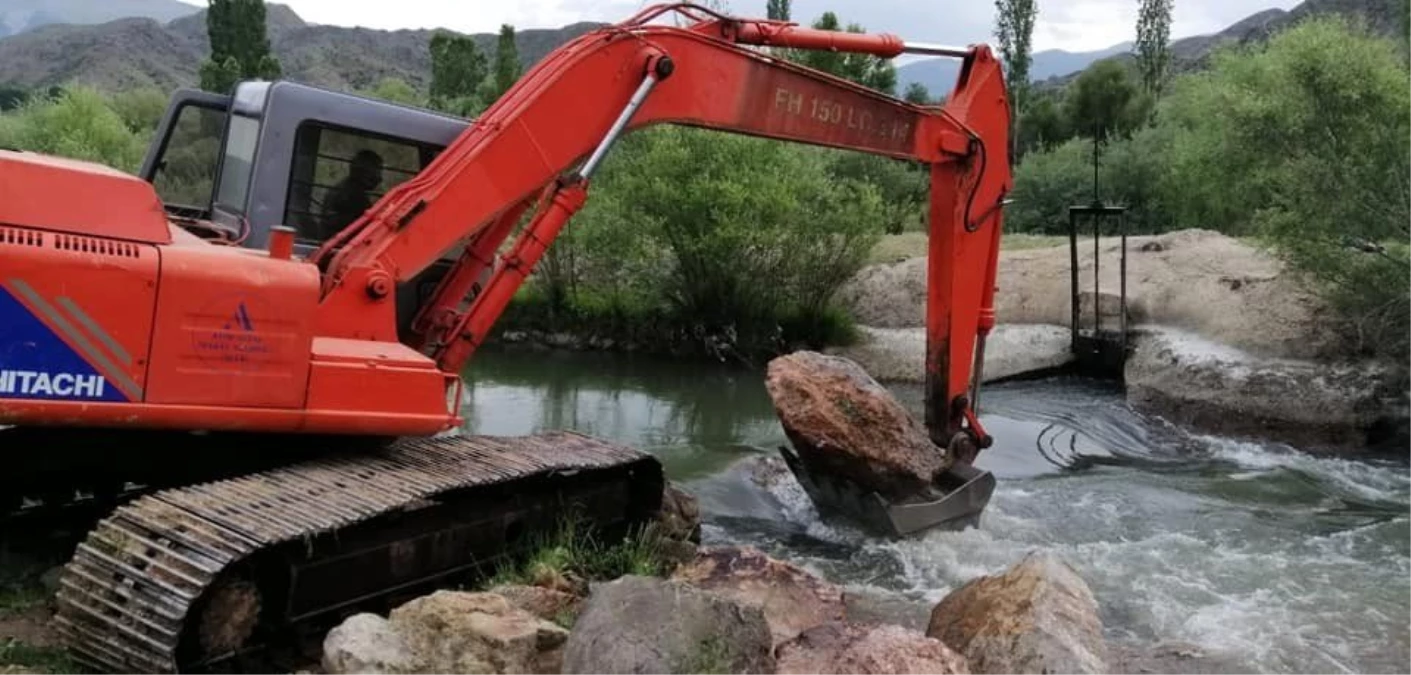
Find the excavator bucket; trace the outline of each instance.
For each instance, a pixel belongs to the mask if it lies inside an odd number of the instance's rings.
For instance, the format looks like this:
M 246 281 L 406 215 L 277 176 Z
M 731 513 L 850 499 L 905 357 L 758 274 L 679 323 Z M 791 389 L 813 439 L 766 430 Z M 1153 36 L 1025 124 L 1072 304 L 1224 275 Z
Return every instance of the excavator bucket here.
M 842 516 L 877 534 L 893 538 L 902 538 L 933 529 L 960 530 L 977 524 L 994 491 L 996 480 L 991 473 L 968 464 L 956 463 L 939 477 L 934 485 L 934 493 L 894 502 L 835 473 L 811 467 L 791 448 L 780 446 L 780 451 L 788 467 L 823 516 Z

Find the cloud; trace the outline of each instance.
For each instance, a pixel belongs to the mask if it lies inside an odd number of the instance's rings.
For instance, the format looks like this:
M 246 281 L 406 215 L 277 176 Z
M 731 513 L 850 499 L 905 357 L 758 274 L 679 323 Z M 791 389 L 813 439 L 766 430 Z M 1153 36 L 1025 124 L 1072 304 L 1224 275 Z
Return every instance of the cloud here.
M 308 21 L 347 26 L 357 25 L 387 29 L 444 27 L 463 32 L 480 33 L 495 32 L 503 22 L 520 28 L 553 28 L 579 21 L 617 22 L 628 17 L 656 0 L 412 0 L 275 0 L 285 2 Z M 870 31 L 894 33 L 914 41 L 964 45 L 983 41 L 993 44 L 994 4 L 991 0 L 793 0 L 793 19 L 807 25 L 827 10 L 835 12 L 843 22 L 861 24 Z M 1138 3 L 1133 0 L 1047 0 L 1040 2 L 1033 42 L 1034 49 L 1096 50 L 1134 39 Z M 1251 14 L 1270 7 L 1291 8 L 1298 0 L 1182 0 L 1174 5 L 1172 38 L 1215 32 Z M 739 15 L 765 16 L 765 0 L 721 0 L 729 12 Z

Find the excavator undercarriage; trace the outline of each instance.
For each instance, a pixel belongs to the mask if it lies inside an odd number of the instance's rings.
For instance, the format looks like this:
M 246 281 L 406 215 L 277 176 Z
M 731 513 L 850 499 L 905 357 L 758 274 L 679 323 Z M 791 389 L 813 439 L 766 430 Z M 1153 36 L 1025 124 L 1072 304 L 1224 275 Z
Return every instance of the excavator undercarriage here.
M 645 526 L 660 508 L 665 479 L 659 462 L 635 450 L 566 431 L 523 437 L 452 436 L 399 441 L 372 455 L 319 459 L 221 481 L 168 489 L 141 496 L 105 517 L 78 547 L 59 580 L 57 626 L 77 658 L 103 672 L 188 672 L 194 670 L 228 670 L 233 659 L 248 658 L 306 625 L 324 625 L 349 611 L 492 575 L 569 518 L 591 523 L 595 535 L 611 542 Z

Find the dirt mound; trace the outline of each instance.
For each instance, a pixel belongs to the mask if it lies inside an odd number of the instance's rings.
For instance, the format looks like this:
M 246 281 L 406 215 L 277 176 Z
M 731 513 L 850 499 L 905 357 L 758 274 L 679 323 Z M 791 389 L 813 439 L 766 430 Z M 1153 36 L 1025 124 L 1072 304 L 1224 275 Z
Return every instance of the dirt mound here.
M 1278 358 L 1315 358 L 1337 355 L 1335 339 L 1321 325 L 1326 308 L 1290 276 L 1277 259 L 1248 243 L 1211 231 L 1186 230 L 1153 236 L 1128 237 L 1128 292 L 1130 321 L 1185 329 L 1213 341 L 1242 349 L 1258 356 Z M 1070 318 L 1070 249 L 1066 246 L 1001 252 L 996 308 L 999 323 L 1068 325 Z M 926 257 L 866 267 L 841 290 L 839 298 L 861 324 L 883 328 L 924 326 Z M 1102 240 L 1099 269 L 1102 293 L 1119 291 L 1120 239 Z M 1079 244 L 1080 289 L 1091 292 L 1093 276 L 1093 247 L 1090 239 Z

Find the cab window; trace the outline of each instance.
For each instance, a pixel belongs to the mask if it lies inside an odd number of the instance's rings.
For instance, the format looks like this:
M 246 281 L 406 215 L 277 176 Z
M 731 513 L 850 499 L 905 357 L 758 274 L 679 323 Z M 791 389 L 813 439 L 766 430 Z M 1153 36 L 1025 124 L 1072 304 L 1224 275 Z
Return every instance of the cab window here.
M 212 200 L 216 170 L 220 156 L 220 145 L 226 117 L 225 111 L 197 105 L 185 105 L 180 107 L 162 155 L 158 161 L 152 179 L 153 186 L 168 208 L 203 218 Z
M 312 123 L 304 123 L 297 132 L 284 222 L 296 230 L 298 239 L 305 243 L 321 243 L 354 221 L 391 189 L 414 176 L 432 160 L 439 148 L 403 139 L 392 138 Z

